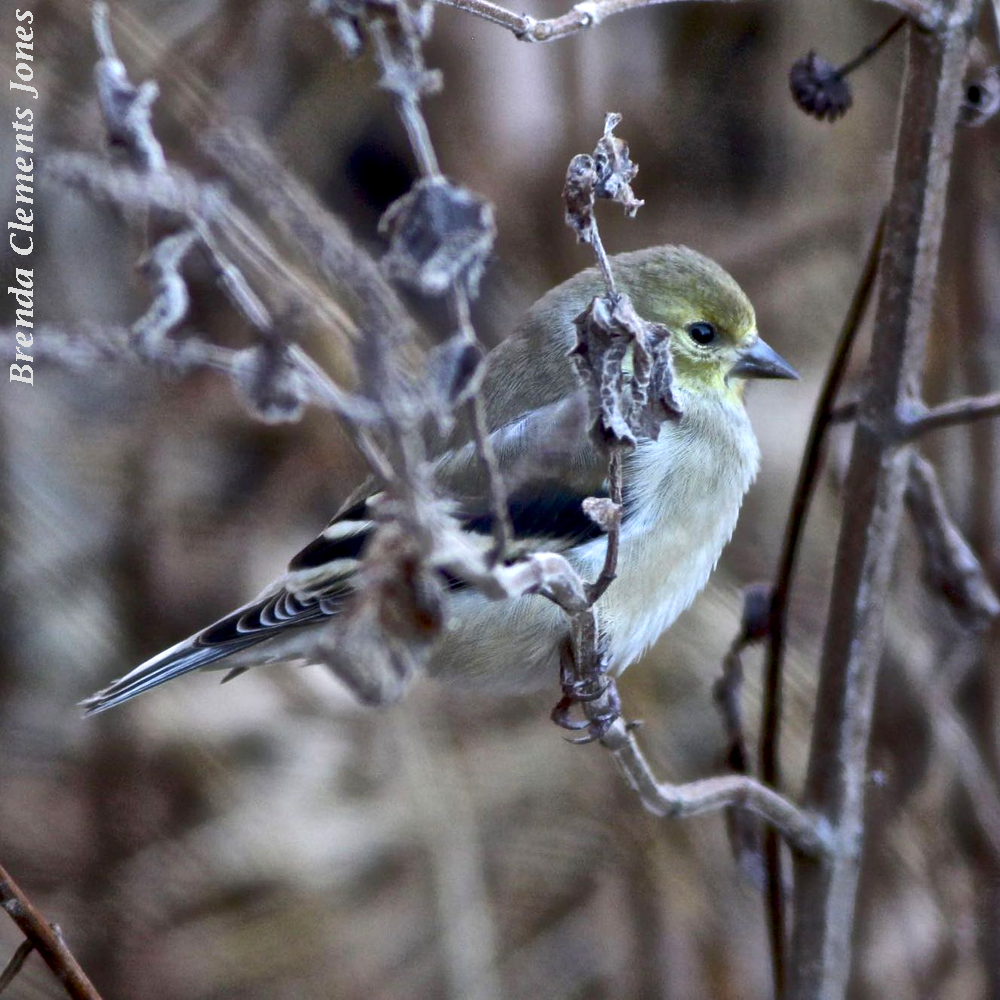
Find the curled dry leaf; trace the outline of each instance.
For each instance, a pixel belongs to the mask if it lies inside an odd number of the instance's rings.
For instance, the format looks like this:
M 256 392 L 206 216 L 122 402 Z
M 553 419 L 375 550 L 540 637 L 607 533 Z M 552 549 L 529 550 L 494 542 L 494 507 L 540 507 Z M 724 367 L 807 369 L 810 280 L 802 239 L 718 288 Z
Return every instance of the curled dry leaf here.
M 645 202 L 635 198 L 631 183 L 638 171 L 638 165 L 630 160 L 628 147 L 624 140 L 613 136 L 614 129 L 621 121 L 621 115 L 613 113 L 606 116 L 604 133 L 592 155 L 580 154 L 573 157 L 568 167 L 563 194 L 567 224 L 576 232 L 579 242 L 593 242 L 594 229 L 593 214 L 595 200 L 601 198 L 614 200 L 622 204 L 627 215 L 632 217 Z
M 627 143 L 613 134 L 614 130 L 621 121 L 621 114 L 610 113 L 606 116 L 603 136 L 595 148 L 593 156 L 597 178 L 596 197 L 609 199 L 621 203 L 628 217 L 633 217 L 645 202 L 635 197 L 630 184 L 638 172 L 638 165 L 631 161 Z
M 387 274 L 427 295 L 440 296 L 459 284 L 473 298 L 478 292 L 478 285 L 495 237 L 494 213 L 492 205 L 472 192 L 441 177 L 418 180 L 408 193 L 389 206 L 380 223 L 380 231 L 388 235 L 391 245 L 382 262 Z
M 679 418 L 682 411 L 673 391 L 673 368 L 668 346 L 669 332 L 666 327 L 645 321 L 638 316 L 626 295 L 596 297 L 576 319 L 577 344 L 571 353 L 587 389 L 592 423 L 591 433 L 598 444 L 634 447 L 637 435 L 656 439 L 664 420 Z M 626 363 L 631 359 L 631 374 L 626 376 Z

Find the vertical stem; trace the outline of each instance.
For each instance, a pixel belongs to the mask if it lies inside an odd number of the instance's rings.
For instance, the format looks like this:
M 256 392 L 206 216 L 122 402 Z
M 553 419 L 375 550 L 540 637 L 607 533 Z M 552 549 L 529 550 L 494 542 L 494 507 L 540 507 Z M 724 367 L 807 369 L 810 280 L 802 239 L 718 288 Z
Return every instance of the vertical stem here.
M 886 598 L 910 453 L 899 441 L 897 415 L 911 403 L 921 372 L 930 321 L 951 154 L 969 42 L 980 0 L 952 0 L 942 4 L 945 26 L 935 34 L 910 25 L 892 193 L 888 204 L 874 340 L 845 486 L 846 504 L 838 547 L 806 786 L 806 803 L 828 823 L 836 845 L 832 857 L 816 861 L 795 859 L 794 929 L 789 966 L 790 996 L 796 1000 L 842 1000 L 850 973 L 851 941 L 862 839 L 867 758 L 876 675 L 882 648 Z
M 869 304 L 877 275 L 885 222 L 883 210 L 868 250 L 863 270 L 842 326 L 815 410 L 794 495 L 770 602 L 770 616 L 762 708 L 760 751 L 760 776 L 762 781 L 777 790 L 781 783 L 780 756 L 780 732 L 783 696 L 782 672 L 790 593 L 798 554 L 808 512 L 818 479 L 826 436 L 831 420 L 831 414 L 847 368 L 853 344 Z M 776 996 L 783 996 L 786 943 L 785 894 L 781 842 L 777 832 L 772 828 L 767 830 L 765 841 L 766 877 L 765 900 L 771 937 L 772 973 Z

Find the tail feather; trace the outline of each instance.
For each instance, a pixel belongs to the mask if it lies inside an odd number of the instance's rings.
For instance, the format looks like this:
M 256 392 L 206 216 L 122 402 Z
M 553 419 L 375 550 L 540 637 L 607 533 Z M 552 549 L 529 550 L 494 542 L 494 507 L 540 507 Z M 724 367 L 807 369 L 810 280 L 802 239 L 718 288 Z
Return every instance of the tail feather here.
M 248 636 L 242 641 L 210 646 L 199 643 L 200 633 L 158 654 L 80 703 L 85 709 L 85 716 L 94 715 L 116 706 L 177 677 L 205 666 L 229 656 L 262 640 L 265 636 Z

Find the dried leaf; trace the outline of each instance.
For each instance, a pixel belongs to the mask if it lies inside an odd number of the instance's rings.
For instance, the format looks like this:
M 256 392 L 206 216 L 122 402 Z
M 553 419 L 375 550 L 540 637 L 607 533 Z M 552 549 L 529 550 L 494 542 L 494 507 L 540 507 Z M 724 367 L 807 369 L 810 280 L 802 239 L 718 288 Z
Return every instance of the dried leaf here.
M 669 332 L 665 326 L 648 322 L 638 317 L 627 295 L 596 297 L 576 319 L 577 344 L 571 353 L 587 389 L 592 422 L 591 434 L 600 445 L 634 447 L 638 436 L 656 439 L 663 421 L 680 417 L 682 411 L 673 391 L 673 372 L 669 344 Z M 625 363 L 631 352 L 632 374 L 626 378 Z
M 456 334 L 432 350 L 428 362 L 427 380 L 434 390 L 440 404 L 449 411 L 464 402 L 478 387 L 483 371 L 484 354 L 480 345 L 469 341 L 463 334 Z
M 381 262 L 389 275 L 428 295 L 441 296 L 456 284 L 463 286 L 472 298 L 478 293 L 478 285 L 495 237 L 493 205 L 470 191 L 443 178 L 429 178 L 418 181 L 409 192 L 390 206 L 380 222 L 380 231 L 389 235 L 390 249 Z
M 604 134 L 591 155 L 579 154 L 572 158 L 568 167 L 563 194 L 567 223 L 576 233 L 579 241 L 589 243 L 593 240 L 593 211 L 596 198 L 612 199 L 622 204 L 628 217 L 634 216 L 644 202 L 635 198 L 630 184 L 639 167 L 630 160 L 628 146 L 624 141 L 614 136 L 613 131 L 622 118 L 617 114 L 610 114 L 606 117 Z
M 622 204 L 627 216 L 633 218 L 644 201 L 635 198 L 630 184 L 638 172 L 638 165 L 630 161 L 628 143 L 612 134 L 621 120 L 621 114 L 610 113 L 606 116 L 603 136 L 596 146 L 593 157 L 597 179 L 595 190 L 596 197 L 610 199 Z

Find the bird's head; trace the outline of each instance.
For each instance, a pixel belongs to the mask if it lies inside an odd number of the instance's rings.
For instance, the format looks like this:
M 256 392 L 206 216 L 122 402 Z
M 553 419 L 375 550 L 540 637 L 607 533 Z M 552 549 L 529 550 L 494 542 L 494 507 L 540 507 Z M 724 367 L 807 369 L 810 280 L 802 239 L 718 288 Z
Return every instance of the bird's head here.
M 741 396 L 747 378 L 799 378 L 796 372 L 758 334 L 753 306 L 735 280 L 713 260 L 683 246 L 664 246 L 616 256 L 612 262 L 615 275 L 631 297 L 640 317 L 666 325 L 671 332 L 671 351 L 678 385 L 690 392 Z

